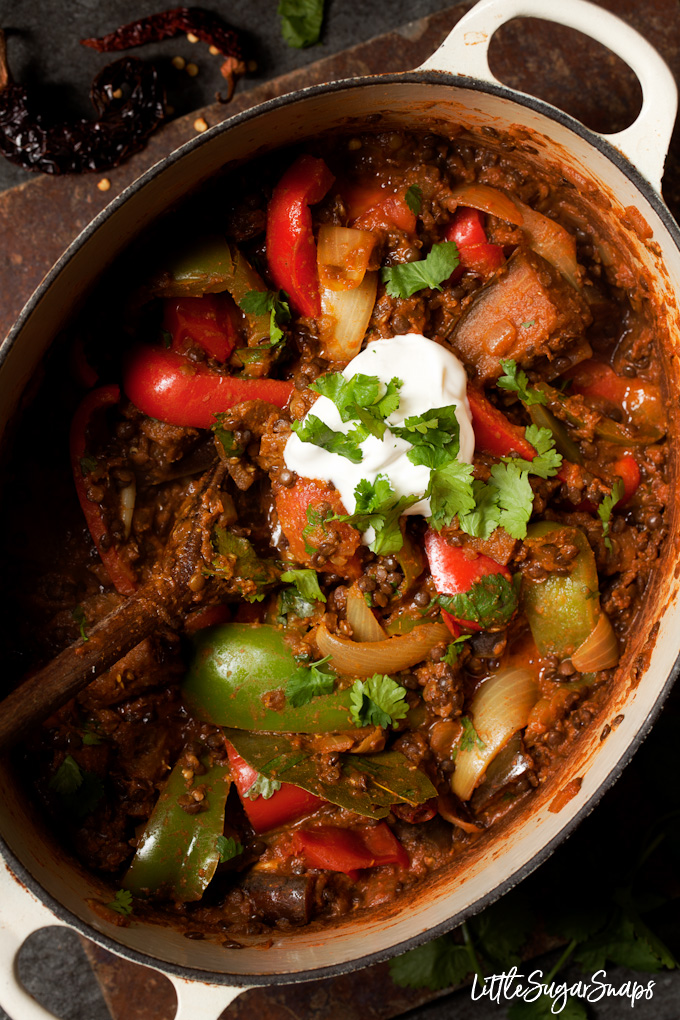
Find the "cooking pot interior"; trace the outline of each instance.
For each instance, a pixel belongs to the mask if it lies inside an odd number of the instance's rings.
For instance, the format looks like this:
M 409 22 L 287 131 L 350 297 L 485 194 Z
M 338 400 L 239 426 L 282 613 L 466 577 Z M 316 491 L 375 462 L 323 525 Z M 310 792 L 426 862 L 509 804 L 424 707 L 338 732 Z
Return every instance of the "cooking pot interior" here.
M 5 762 L 2 767 L 5 796 L 0 807 L 0 827 L 9 848 L 29 874 L 84 933 L 100 932 L 108 946 L 136 958 L 223 975 L 223 981 L 255 983 L 258 976 L 303 975 L 350 967 L 353 960 L 385 956 L 394 947 L 448 928 L 532 870 L 585 812 L 603 786 L 614 778 L 648 729 L 673 672 L 680 633 L 676 542 L 668 541 L 663 567 L 648 598 L 647 616 L 623 657 L 620 679 L 602 713 L 582 735 L 560 773 L 536 793 L 528 805 L 474 845 L 464 860 L 434 875 L 397 903 L 345 918 L 332 927 L 271 934 L 274 942 L 265 949 L 263 937 L 253 937 L 252 945 L 235 951 L 207 940 L 191 941 L 161 924 L 136 920 L 128 927 L 115 927 L 100 917 L 87 900 L 110 900 L 112 891 L 87 874 L 50 839 Z M 635 173 L 621 169 L 626 163 L 593 144 L 595 136 L 575 130 L 568 118 L 549 118 L 545 106 L 532 100 L 513 101 L 504 89 L 477 90 L 440 73 L 414 73 L 309 89 L 293 100 L 277 100 L 189 144 L 122 195 L 88 228 L 44 283 L 2 350 L 2 426 L 4 430 L 47 347 L 69 320 L 112 260 L 153 222 L 226 165 L 323 132 L 346 127 L 349 120 L 372 117 L 377 127 L 395 124 L 421 130 L 429 120 L 445 133 L 447 124 L 510 131 L 515 144 L 531 147 L 530 157 L 560 164 L 581 193 L 592 187 L 631 254 L 631 260 L 651 278 L 658 318 L 668 337 L 665 373 L 669 396 L 678 392 L 677 359 L 674 348 L 678 317 L 674 295 L 680 293 L 680 264 L 676 227 L 651 189 L 640 191 Z M 652 240 L 642 238 L 625 207 L 635 207 L 652 229 Z M 677 510 L 672 509 L 671 534 L 677 533 Z

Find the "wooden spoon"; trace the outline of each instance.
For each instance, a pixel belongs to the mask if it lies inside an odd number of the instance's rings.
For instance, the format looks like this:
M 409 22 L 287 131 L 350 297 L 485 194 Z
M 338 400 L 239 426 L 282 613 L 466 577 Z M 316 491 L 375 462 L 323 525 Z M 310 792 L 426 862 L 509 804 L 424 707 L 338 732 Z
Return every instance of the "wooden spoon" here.
M 122 605 L 95 625 L 86 636 L 64 650 L 52 661 L 28 678 L 0 704 L 0 750 L 8 747 L 49 716 L 161 625 L 179 629 L 188 608 L 198 600 L 195 591 L 197 578 L 203 579 L 202 569 L 211 556 L 210 533 L 223 508 L 220 498 L 220 487 L 226 471 L 225 465 L 221 462 L 201 477 L 180 508 L 161 561 L 148 582 Z M 199 597 L 201 604 L 209 604 L 211 591 L 201 590 Z

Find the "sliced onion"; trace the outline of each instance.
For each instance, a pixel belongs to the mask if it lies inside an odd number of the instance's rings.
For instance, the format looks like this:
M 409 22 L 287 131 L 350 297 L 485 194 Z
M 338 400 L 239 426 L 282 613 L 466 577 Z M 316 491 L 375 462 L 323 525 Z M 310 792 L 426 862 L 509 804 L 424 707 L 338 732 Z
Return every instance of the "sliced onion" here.
M 320 290 L 322 315 L 319 325 L 323 356 L 332 361 L 349 361 L 358 354 L 374 307 L 377 292 L 378 274 L 374 272 L 367 272 L 359 286 L 352 290 L 337 291 L 326 288 Z
M 522 211 L 517 207 L 521 204 L 512 200 L 502 192 L 492 187 L 476 183 L 462 185 L 453 189 L 452 193 L 456 206 L 467 206 L 494 215 L 515 225 L 523 225 L 524 220 Z
M 464 801 L 469 800 L 476 786 L 492 760 L 516 732 L 526 726 L 529 714 L 539 697 L 539 692 L 532 673 L 525 669 L 513 667 L 499 671 L 481 685 L 473 700 L 470 713 L 473 725 L 483 747 L 475 743 L 471 749 L 459 749 L 451 785 L 453 792 Z
M 606 613 L 602 612 L 596 625 L 591 633 L 571 657 L 572 664 L 580 673 L 594 672 L 616 666 L 619 660 L 618 643 L 609 619 Z
M 126 542 L 129 537 L 131 530 L 136 499 L 136 483 L 134 475 L 131 482 L 124 488 L 120 492 L 120 508 L 121 520 L 123 527 L 124 538 Z
M 347 619 L 352 629 L 354 642 L 373 642 L 387 639 L 388 635 L 378 621 L 366 602 L 363 594 L 356 585 L 352 585 L 347 596 Z
M 366 642 L 357 642 L 330 633 L 324 625 L 320 625 L 316 633 L 316 642 L 323 656 L 330 656 L 330 665 L 341 674 L 358 677 L 369 676 L 377 672 L 387 674 L 411 667 L 421 661 L 434 645 L 449 638 L 449 630 L 442 624 L 434 623 L 420 625 L 407 635 L 388 638 L 380 641 Z
M 317 246 L 317 258 L 320 284 L 322 288 L 337 291 L 353 290 L 359 286 L 364 278 L 373 249 L 376 243 L 376 237 L 368 231 L 333 225 L 322 225 L 319 230 Z
M 578 264 L 576 260 L 576 240 L 562 225 L 519 201 L 517 203 L 524 217 L 522 227 L 528 238 L 531 248 L 550 263 L 577 289 L 581 289 Z

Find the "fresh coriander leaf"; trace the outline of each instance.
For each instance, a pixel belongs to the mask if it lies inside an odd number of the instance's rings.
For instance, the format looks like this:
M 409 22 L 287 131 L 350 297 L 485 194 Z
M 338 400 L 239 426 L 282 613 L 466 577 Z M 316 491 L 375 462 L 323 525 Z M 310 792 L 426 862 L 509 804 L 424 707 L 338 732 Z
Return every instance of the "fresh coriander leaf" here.
M 445 935 L 391 960 L 389 964 L 391 978 L 399 987 L 420 988 L 428 988 L 437 991 L 462 983 L 470 972 L 471 966 L 470 956 L 465 946 L 456 943 L 451 935 Z
M 291 613 L 301 619 L 306 619 L 312 616 L 316 610 L 317 603 L 313 601 L 309 601 L 301 596 L 292 585 L 279 592 L 277 624 L 278 623 L 284 626 L 288 623 L 288 617 Z
M 485 748 L 485 744 L 478 734 L 471 719 L 467 716 L 461 717 L 462 728 L 462 732 L 460 744 L 460 749 L 464 751 L 473 751 L 476 745 L 481 751 Z
M 66 755 L 61 765 L 49 782 L 49 788 L 62 797 L 75 793 L 79 789 L 83 782 L 83 774 L 81 768 L 71 755 Z
M 614 485 L 610 494 L 604 497 L 597 509 L 597 511 L 603 526 L 603 533 L 605 537 L 605 546 L 610 553 L 612 549 L 611 539 L 609 538 L 610 528 L 610 521 L 613 510 L 623 496 L 624 492 L 624 484 L 622 479 L 618 479 Z
M 429 493 L 431 512 L 429 523 L 438 531 L 445 525 L 449 525 L 455 516 L 462 517 L 474 511 L 476 506 L 474 493 L 473 474 L 474 469 L 472 465 L 453 460 L 449 463 L 431 472 Z
M 323 669 L 330 656 L 309 665 L 308 669 L 299 672 L 291 677 L 285 688 L 286 700 L 291 706 L 296 708 L 308 704 L 315 697 L 332 693 L 334 688 L 336 675 L 330 668 Z
M 87 620 L 83 607 L 79 605 L 73 609 L 72 615 L 80 630 L 80 635 L 84 643 L 90 640 L 86 630 Z
M 217 526 L 212 531 L 212 542 L 217 554 L 212 565 L 215 573 L 228 579 L 252 581 L 260 588 L 278 582 L 280 575 L 280 565 L 273 558 L 259 558 L 252 544 L 247 538 L 233 534 L 225 528 Z M 246 591 L 244 597 L 253 600 L 261 601 L 265 594 L 258 592 L 254 595 L 251 586 Z
M 295 420 L 292 425 L 293 430 L 303 442 L 307 442 L 326 450 L 344 457 L 354 463 L 360 463 L 364 457 L 358 446 L 356 433 L 354 436 L 333 430 L 316 416 L 310 413 L 304 422 Z
M 299 569 L 295 570 L 288 570 L 281 575 L 281 581 L 293 584 L 301 596 L 308 601 L 313 601 L 318 600 L 326 603 L 326 597 L 321 590 L 319 586 L 317 573 L 312 569 Z
M 531 406 L 535 404 L 547 404 L 547 395 L 541 391 L 530 386 L 526 373 L 518 367 L 514 359 L 500 360 L 504 374 L 497 380 L 496 384 L 499 388 L 517 393 L 524 406 Z M 534 324 L 534 319 L 530 322 L 523 323 L 522 326 L 529 326 Z
M 242 854 L 244 849 L 243 845 L 232 837 L 226 837 L 223 835 L 219 835 L 216 842 L 220 863 L 224 863 Z
M 215 413 L 215 422 L 211 427 L 214 434 L 222 446 L 225 456 L 230 457 L 236 457 L 241 455 L 244 451 L 244 447 L 236 442 L 233 430 L 225 427 L 224 421 L 228 417 L 226 413 Z
M 260 773 L 248 789 L 244 792 L 244 796 L 253 801 L 256 797 L 261 796 L 266 800 L 271 798 L 277 791 L 281 789 L 281 782 L 275 779 L 271 779 Z
M 326 526 L 326 522 L 334 516 L 330 510 L 327 515 L 325 515 L 310 505 L 308 505 L 306 512 L 307 525 L 303 528 L 302 535 L 304 542 L 307 555 L 311 555 L 315 552 L 315 548 L 307 541 L 313 531 L 320 528 L 324 536 L 327 532 Z
M 168 331 L 164 329 L 161 329 L 161 338 L 163 345 L 164 349 L 170 349 L 172 342 L 172 334 Z
M 527 896 L 521 892 L 514 890 L 511 894 L 489 906 L 469 922 L 478 950 L 493 967 L 500 966 L 504 971 L 520 964 L 522 950 L 534 927 L 536 918 Z
M 400 264 L 382 269 L 381 278 L 386 284 L 386 290 L 389 296 L 407 298 L 419 290 L 426 288 L 441 290 L 441 284 L 448 279 L 459 263 L 458 249 L 454 241 L 446 241 L 434 245 L 425 259 L 415 262 Z
M 439 605 L 458 619 L 476 622 L 484 629 L 501 628 L 507 624 L 517 610 L 521 576 L 518 572 L 509 583 L 502 573 L 485 575 L 466 592 L 453 595 L 438 594 L 435 599 Z
M 108 908 L 124 916 L 128 916 L 133 913 L 132 902 L 132 895 L 129 890 L 121 889 L 116 892 L 113 902 L 112 901 L 107 904 Z
M 388 727 L 407 715 L 409 707 L 405 700 L 406 692 L 403 687 L 387 675 L 375 674 L 364 681 L 356 680 L 351 689 L 351 706 L 350 711 L 352 718 L 359 726 L 374 725 Z
M 472 510 L 458 514 L 459 525 L 464 532 L 474 537 L 488 539 L 499 524 L 500 516 L 500 510 L 498 506 L 498 492 L 494 487 L 479 480 L 474 480 L 472 484 L 472 490 L 475 506 Z
M 528 328 L 534 325 L 535 325 L 536 321 L 535 319 L 531 319 L 524 322 L 519 325 L 523 328 Z
M 471 634 L 463 634 L 449 643 L 447 650 L 444 656 L 442 656 L 441 661 L 446 663 L 451 666 L 455 666 L 457 664 L 463 643 L 471 638 Z
M 389 555 L 399 551 L 404 543 L 399 520 L 404 511 L 423 498 L 414 494 L 397 498 L 386 475 L 379 474 L 373 483 L 363 478 L 355 488 L 356 509 L 353 515 L 336 515 L 335 519 L 349 523 L 363 532 L 373 526 L 377 536 L 370 545 L 371 550 L 378 554 Z
M 434 408 L 419 415 L 408 417 L 401 426 L 394 425 L 390 426 L 392 432 L 413 445 L 407 456 L 414 465 L 421 464 L 431 468 L 441 468 L 456 458 L 460 449 L 459 440 L 459 425 L 454 404 L 442 407 Z
M 401 380 L 395 377 L 385 386 L 377 376 L 370 376 L 359 373 L 347 380 L 341 373 L 329 373 L 317 379 L 310 388 L 331 400 L 335 405 L 343 422 L 358 421 L 363 429 L 356 430 L 358 443 L 371 434 L 382 440 L 386 428 L 385 419 L 399 407 L 399 390 L 403 384 Z
M 98 468 L 99 464 L 98 460 L 94 457 L 90 455 L 86 455 L 80 458 L 80 465 L 83 476 L 94 471 Z
M 84 730 L 81 738 L 84 746 L 97 746 L 102 744 L 103 740 L 96 731 L 91 728 L 91 724 L 89 724 Z
M 304 48 L 317 44 L 319 40 L 324 16 L 324 0 L 279 0 L 278 11 L 281 21 L 281 30 L 284 39 L 289 46 L 296 48 Z
M 513 538 L 521 539 L 526 536 L 527 528 L 533 509 L 533 491 L 529 482 L 528 473 L 516 460 L 512 459 L 506 462 L 494 465 L 491 469 L 490 483 L 497 491 L 497 505 L 499 509 L 499 523 Z
M 530 461 L 520 461 L 529 473 L 545 479 L 552 477 L 558 472 L 562 464 L 562 457 L 555 448 L 554 438 L 549 429 L 531 425 L 525 431 L 525 438 L 537 450 L 537 455 Z
M 270 314 L 270 347 L 276 346 L 283 338 L 284 334 L 280 327 L 292 321 L 289 303 L 283 291 L 261 291 L 253 290 L 246 293 L 239 303 L 239 307 L 248 314 L 259 315 Z
M 405 191 L 405 201 L 410 211 L 417 215 L 421 212 L 423 191 L 420 186 L 413 184 Z

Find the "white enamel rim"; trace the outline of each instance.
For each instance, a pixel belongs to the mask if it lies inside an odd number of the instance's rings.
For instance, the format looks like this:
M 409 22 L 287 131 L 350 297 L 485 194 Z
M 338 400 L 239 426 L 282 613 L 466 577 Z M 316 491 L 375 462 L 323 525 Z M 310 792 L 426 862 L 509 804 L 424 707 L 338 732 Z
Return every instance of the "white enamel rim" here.
M 215 128 L 178 150 L 116 198 L 73 243 L 33 296 L 0 351 L 0 376 L 7 399 L 2 427 L 37 360 L 61 322 L 59 311 L 68 318 L 94 262 L 101 268 L 165 206 L 181 196 L 189 185 L 213 175 L 210 152 L 223 151 L 225 159 L 239 156 L 237 143 L 226 153 L 227 133 L 248 153 L 265 137 L 269 148 L 315 133 L 334 122 L 331 112 L 342 101 L 343 116 L 362 116 L 367 110 L 394 111 L 395 119 L 418 124 L 423 115 L 449 117 L 476 125 L 521 122 L 551 138 L 552 156 L 589 169 L 596 181 L 616 180 L 617 204 L 641 206 L 664 250 L 668 277 L 659 283 L 659 296 L 671 300 L 680 290 L 680 232 L 657 193 L 678 97 L 674 82 L 662 60 L 644 39 L 613 16 L 580 0 L 562 0 L 558 11 L 547 12 L 540 0 L 483 0 L 459 22 L 438 52 L 416 71 L 317 86 L 263 105 Z M 67 867 L 53 846 L 36 838 L 30 824 L 41 830 L 10 781 L 0 815 L 5 860 L 0 871 L 3 909 L 0 918 L 0 944 L 7 971 L 0 974 L 0 1000 L 15 1020 L 45 1020 L 50 1016 L 17 982 L 12 960 L 30 932 L 56 923 L 70 926 L 109 950 L 166 974 L 176 987 L 180 1020 L 199 1015 L 211 1020 L 243 989 L 261 984 L 305 980 L 341 973 L 382 960 L 450 929 L 504 893 L 542 862 L 591 809 L 620 773 L 649 730 L 678 671 L 676 635 L 680 629 L 677 585 L 668 580 L 659 598 L 666 608 L 648 672 L 636 687 L 622 682 L 610 707 L 609 719 L 624 718 L 603 744 L 594 733 L 555 784 L 539 792 L 531 817 L 518 832 L 507 832 L 467 866 L 465 884 L 450 878 L 427 884 L 402 917 L 397 913 L 346 922 L 326 935 L 293 934 L 268 950 L 223 950 L 142 924 L 120 929 L 101 920 L 84 902 L 85 895 L 102 897 L 102 889 L 76 867 Z M 495 82 L 485 57 L 493 32 L 504 22 L 521 15 L 544 17 L 607 38 L 608 45 L 630 63 L 643 84 L 643 108 L 635 124 L 607 141 L 545 103 L 517 93 Z M 548 809 L 559 787 L 582 774 L 582 787 L 557 816 Z M 660 270 L 661 260 L 641 250 L 642 260 Z M 480 77 L 451 77 L 452 61 L 456 71 Z M 665 106 L 667 112 L 654 120 L 652 111 Z M 639 169 L 632 167 L 620 152 L 628 154 Z

